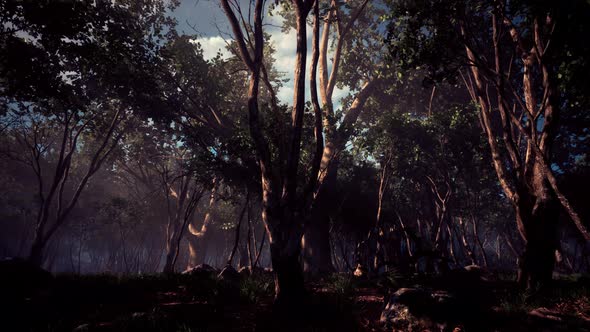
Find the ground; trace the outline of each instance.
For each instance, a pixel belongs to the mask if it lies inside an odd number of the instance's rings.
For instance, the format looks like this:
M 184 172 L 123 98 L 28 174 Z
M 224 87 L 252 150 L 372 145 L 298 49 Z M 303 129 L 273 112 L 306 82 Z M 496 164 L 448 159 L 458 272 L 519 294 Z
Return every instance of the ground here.
M 430 286 L 436 284 L 427 277 L 387 276 L 372 280 L 359 280 L 347 275 L 337 274 L 321 279 L 311 280 L 307 283 L 311 301 L 304 306 L 282 316 L 273 311 L 273 287 L 271 275 L 262 274 L 232 282 L 220 280 L 214 275 L 189 276 L 180 274 L 125 277 L 106 275 L 85 276 L 59 275 L 44 281 L 13 278 L 2 283 L 3 296 L 2 325 L 9 327 L 6 331 L 204 331 L 387 331 L 386 327 L 379 320 L 386 300 L 394 289 L 418 283 Z M 478 321 L 477 329 L 461 325 L 445 327 L 450 331 L 590 331 L 590 307 L 588 282 L 578 279 L 558 282 L 550 292 L 542 295 L 525 295 L 513 289 L 513 282 L 505 281 L 496 283 L 493 289 L 495 298 L 485 319 Z

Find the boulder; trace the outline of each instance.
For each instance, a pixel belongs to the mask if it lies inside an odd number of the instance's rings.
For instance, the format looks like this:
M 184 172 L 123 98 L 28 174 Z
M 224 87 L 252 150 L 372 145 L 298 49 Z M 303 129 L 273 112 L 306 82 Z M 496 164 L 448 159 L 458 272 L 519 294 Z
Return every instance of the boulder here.
M 182 274 L 187 275 L 198 277 L 213 277 L 217 275 L 218 271 L 214 268 L 209 265 L 205 264 L 201 264 L 182 272 Z
M 455 295 L 449 292 L 440 290 L 436 291 L 418 288 L 401 288 L 391 295 L 381 315 L 380 321 L 394 331 L 422 331 L 426 330 L 431 331 L 452 331 L 452 328 L 457 326 L 459 321 L 454 313 L 460 310 L 460 302 Z
M 239 275 L 244 278 L 250 276 L 251 274 L 251 272 L 249 268 L 247 267 L 240 267 L 238 271 Z
M 240 281 L 240 273 L 234 268 L 230 265 L 226 265 L 218 275 L 218 279 L 232 283 L 236 283 Z
M 492 273 L 491 273 L 486 269 L 478 265 L 468 265 L 463 268 L 463 269 L 467 274 L 472 276 L 472 278 L 476 278 L 480 281 L 490 281 L 494 279 L 494 277 Z

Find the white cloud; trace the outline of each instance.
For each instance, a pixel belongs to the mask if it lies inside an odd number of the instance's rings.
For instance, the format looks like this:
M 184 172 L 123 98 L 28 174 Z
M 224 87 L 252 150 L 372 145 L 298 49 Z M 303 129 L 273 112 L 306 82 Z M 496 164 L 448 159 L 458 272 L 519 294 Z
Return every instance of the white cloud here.
M 293 80 L 295 67 L 296 49 L 296 31 L 292 28 L 286 33 L 282 32 L 277 26 L 282 26 L 282 18 L 278 18 L 274 15 L 271 20 L 272 28 L 267 29 L 271 36 L 271 40 L 276 51 L 274 55 L 275 61 L 275 69 L 283 73 L 288 80 L 277 94 L 281 102 L 291 104 L 293 100 L 294 83 Z M 306 100 L 310 99 L 309 84 L 309 67 L 311 56 L 311 33 L 308 33 L 307 39 L 308 49 L 306 61 L 306 75 L 305 79 L 306 91 Z
M 282 25 L 282 19 L 276 16 L 272 16 L 270 29 L 268 29 L 271 36 L 270 38 L 275 50 L 274 59 L 275 57 L 275 69 L 283 74 L 288 81 L 281 87 L 277 93 L 280 102 L 284 103 L 291 104 L 293 99 L 293 78 L 295 61 L 296 47 L 296 32 L 292 29 L 287 33 L 283 33 L 280 28 L 276 27 Z
M 223 58 L 227 58 L 230 56 L 230 52 L 226 48 L 226 43 L 224 39 L 220 36 L 211 36 L 209 37 L 202 37 L 191 40 L 191 42 L 197 43 L 198 42 L 201 46 L 203 50 L 203 57 L 207 60 L 214 58 L 219 51 L 221 53 Z
M 265 16 L 265 32 L 270 33 L 270 39 L 273 44 L 276 51 L 274 55 L 275 61 L 275 69 L 283 74 L 284 78 L 288 80 L 277 92 L 277 96 L 281 103 L 292 104 L 294 91 L 293 80 L 296 51 L 296 31 L 292 29 L 285 33 L 280 28 L 283 24 L 283 18 L 279 15 Z M 199 42 L 202 47 L 205 59 L 210 59 L 216 56 L 218 52 L 221 52 L 223 58 L 227 58 L 231 55 L 226 49 L 226 44 L 224 39 L 218 35 L 202 37 L 193 40 Z M 308 26 L 307 40 L 308 48 L 305 83 L 306 87 L 306 100 L 310 100 L 309 79 L 309 65 L 311 58 L 311 49 L 312 29 Z M 336 107 L 340 107 L 340 99 L 350 93 L 349 89 L 345 87 L 344 89 L 340 89 L 336 88 L 333 95 L 333 100 Z M 211 8 L 199 7 L 202 10 L 209 11 L 218 15 L 220 10 L 217 6 L 211 6 Z M 226 24 L 225 18 L 222 14 L 219 18 L 221 25 Z M 328 70 L 331 70 L 331 61 L 328 59 Z M 200 22 L 200 24 L 205 25 L 212 23 Z M 331 54 L 328 54 L 328 58 L 331 59 Z
M 293 98 L 294 89 L 292 83 L 288 84 L 290 85 L 285 84 L 283 87 L 281 87 L 277 93 L 277 96 L 281 103 L 292 104 Z
M 341 106 L 341 99 L 345 97 L 351 93 L 349 86 L 345 86 L 341 89 L 335 86 L 334 91 L 332 97 L 335 109 L 339 109 Z

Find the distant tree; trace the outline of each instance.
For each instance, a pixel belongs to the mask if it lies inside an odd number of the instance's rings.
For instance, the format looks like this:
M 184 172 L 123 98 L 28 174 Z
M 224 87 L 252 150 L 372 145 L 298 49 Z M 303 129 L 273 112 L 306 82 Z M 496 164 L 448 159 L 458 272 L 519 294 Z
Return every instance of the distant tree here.
M 91 179 L 104 164 L 125 133 L 128 121 L 144 100 L 152 86 L 148 68 L 158 59 L 159 41 L 172 21 L 165 16 L 166 6 L 159 1 L 91 2 L 26 2 L 5 0 L 0 3 L 2 9 L 0 43 L 4 51 L 0 57 L 3 114 L 2 121 L 9 140 L 5 146 L 15 148 L 4 152 L 32 167 L 37 179 L 38 192 L 35 235 L 29 257 L 30 262 L 41 266 L 45 247 L 52 236 L 66 221 Z M 92 156 L 80 178 L 70 176 L 82 148 Z

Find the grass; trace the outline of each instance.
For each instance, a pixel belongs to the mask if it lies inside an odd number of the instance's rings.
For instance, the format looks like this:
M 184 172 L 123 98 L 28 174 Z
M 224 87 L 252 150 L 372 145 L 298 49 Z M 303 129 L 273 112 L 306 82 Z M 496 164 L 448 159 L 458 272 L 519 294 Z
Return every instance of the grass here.
M 248 303 L 257 304 L 263 298 L 272 296 L 274 292 L 274 281 L 272 277 L 267 275 L 253 275 L 240 281 L 239 290 L 241 299 Z
M 536 308 L 543 307 L 550 307 L 565 303 L 572 303 L 581 300 L 586 300 L 590 298 L 590 286 L 586 283 L 579 281 L 579 278 L 564 278 L 560 280 L 555 280 L 549 288 L 543 290 L 533 291 L 520 291 L 516 289 L 505 289 L 496 293 L 496 297 L 500 308 L 505 312 L 510 313 L 526 313 Z
M 326 287 L 330 290 L 342 297 L 350 297 L 355 287 L 357 286 L 353 277 L 346 274 L 336 273 L 329 276 L 326 280 Z
M 267 274 L 256 274 L 233 283 L 217 279 L 215 275 L 190 276 L 177 274 L 173 275 L 160 274 L 132 276 L 118 276 L 102 274 L 98 275 L 57 275 L 49 288 L 39 292 L 30 299 L 14 299 L 9 304 L 8 318 L 20 325 L 19 328 L 8 328 L 7 331 L 62 331 L 79 327 L 78 331 L 91 331 L 101 324 L 101 331 L 176 331 L 181 332 L 214 331 L 225 331 L 227 326 L 256 326 L 260 310 L 271 310 L 265 303 L 270 304 L 274 291 L 274 282 L 272 276 Z M 366 312 L 367 307 L 354 299 L 357 294 L 368 291 L 382 294 L 400 287 L 434 287 L 433 278 L 425 276 L 404 275 L 393 270 L 376 278 L 368 280 L 359 280 L 350 275 L 336 273 L 318 280 L 312 299 L 312 323 L 327 327 L 345 317 L 353 322 L 354 312 Z M 542 293 L 525 293 L 517 291 L 513 282 L 498 281 L 492 285 L 495 297 L 495 305 L 503 312 L 515 318 L 522 317 L 533 309 L 540 307 L 561 308 L 590 315 L 590 284 L 585 276 L 567 276 L 555 281 L 554 287 Z M 376 305 L 376 318 L 382 308 Z M 266 318 L 273 316 L 268 312 Z

